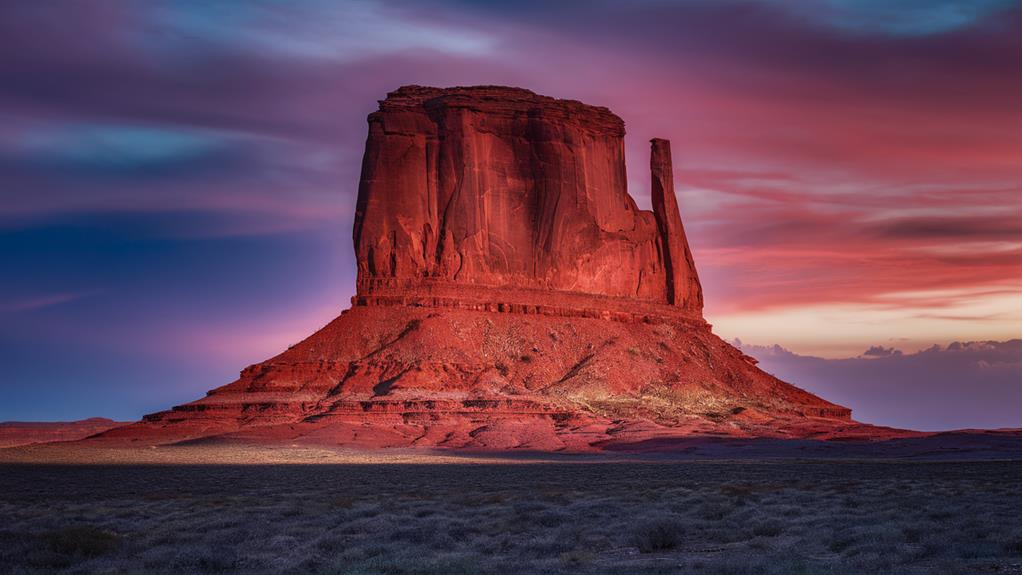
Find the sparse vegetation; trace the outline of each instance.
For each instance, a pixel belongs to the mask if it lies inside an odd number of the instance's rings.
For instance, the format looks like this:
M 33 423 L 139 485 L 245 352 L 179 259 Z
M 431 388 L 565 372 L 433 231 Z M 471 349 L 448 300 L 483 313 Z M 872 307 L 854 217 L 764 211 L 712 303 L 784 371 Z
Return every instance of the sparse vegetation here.
M 3 466 L 0 477 L 0 574 L 87 573 L 417 573 L 567 573 L 849 574 L 1011 573 L 1022 559 L 1022 534 L 1020 530 L 1022 463 L 774 462 L 744 461 L 740 463 L 546 463 L 530 465 L 470 465 L 130 466 Z
M 43 533 L 42 537 L 52 552 L 67 556 L 79 556 L 85 558 L 97 557 L 113 551 L 119 546 L 120 540 L 116 535 L 91 526 L 75 526 L 71 527 L 65 527 Z
M 684 532 L 684 528 L 681 521 L 673 517 L 660 517 L 646 522 L 637 529 L 633 542 L 640 552 L 647 553 L 661 552 L 675 549 L 681 545 Z
M 73 525 L 46 530 L 41 532 L 23 533 L 8 530 L 0 531 L 0 573 L 5 573 L 20 564 L 26 571 L 43 573 L 70 569 L 82 563 L 91 561 L 114 552 L 121 546 L 121 539 L 117 535 L 91 525 Z
M 718 396 L 697 385 L 681 385 L 659 381 L 652 381 L 642 388 L 639 396 L 577 393 L 571 397 L 573 401 L 598 415 L 614 419 L 627 417 L 639 412 L 644 416 L 658 423 L 668 425 L 676 423 L 680 415 L 693 415 L 720 422 L 743 412 L 745 408 L 724 401 Z
M 1004 544 L 1004 550 L 1010 555 L 1018 557 L 1022 557 L 1022 533 L 1020 533 L 1009 537 Z

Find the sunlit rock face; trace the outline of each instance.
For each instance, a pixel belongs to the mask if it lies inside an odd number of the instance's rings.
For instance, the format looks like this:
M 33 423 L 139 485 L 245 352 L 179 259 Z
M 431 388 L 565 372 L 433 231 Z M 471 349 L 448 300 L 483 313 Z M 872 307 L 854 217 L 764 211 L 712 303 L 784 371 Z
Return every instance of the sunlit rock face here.
M 567 100 L 557 100 L 517 88 L 483 87 L 440 89 L 409 86 L 392 93 L 369 118 L 369 133 L 360 184 L 354 232 L 358 263 L 358 294 L 367 298 L 435 295 L 528 305 L 559 300 L 578 307 L 609 307 L 581 296 L 593 295 L 675 306 L 694 317 L 702 317 L 702 295 L 673 192 L 669 144 L 655 139 L 653 147 L 654 212 L 639 210 L 627 191 L 622 120 L 606 109 Z
M 703 296 L 676 199 L 669 142 L 655 138 L 650 148 L 652 211 L 639 210 L 626 189 L 622 121 L 607 109 L 545 97 L 518 88 L 484 87 L 438 89 L 411 86 L 392 92 L 371 116 L 353 229 L 359 276 L 352 307 L 317 332 L 277 356 L 244 369 L 237 381 L 213 390 L 206 397 L 109 432 L 92 441 L 173 442 L 202 438 L 336 445 L 367 448 L 404 447 L 565 450 L 656 449 L 690 435 L 758 437 L 849 437 L 876 434 L 878 430 L 851 421 L 850 412 L 758 370 L 754 360 L 715 336 L 702 317 Z

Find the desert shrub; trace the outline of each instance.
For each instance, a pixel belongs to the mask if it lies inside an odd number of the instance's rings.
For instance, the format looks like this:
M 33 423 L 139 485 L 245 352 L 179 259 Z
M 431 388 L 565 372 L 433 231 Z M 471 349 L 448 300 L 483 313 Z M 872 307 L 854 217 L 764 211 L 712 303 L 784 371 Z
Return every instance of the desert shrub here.
M 805 513 L 802 507 L 794 505 L 783 504 L 777 506 L 777 513 L 784 517 L 789 518 L 799 517 L 805 514 Z
M 26 545 L 21 547 L 19 559 L 35 567 L 48 571 L 69 568 L 77 562 L 94 558 L 113 552 L 120 546 L 120 538 L 113 534 L 90 526 L 78 526 L 47 531 L 31 538 L 21 539 Z M 0 552 L 0 557 L 7 554 Z
M 549 528 L 564 524 L 567 524 L 571 522 L 573 518 L 569 515 L 563 512 L 555 510 L 548 510 L 536 514 L 533 518 L 534 523 L 542 527 Z
M 527 354 L 522 354 L 519 358 L 519 360 L 523 363 L 530 363 L 533 361 L 533 357 L 531 355 Z
M 24 553 L 24 549 L 31 545 L 31 537 L 24 534 L 5 530 L 0 530 L 0 564 L 10 564 L 17 558 Z
M 1022 556 L 1022 534 L 1016 534 L 1003 543 L 1003 548 L 1005 552 L 1013 556 Z
M 928 516 L 931 519 L 938 522 L 942 521 L 946 521 L 954 518 L 955 514 L 948 510 L 937 510 L 929 513 Z
M 60 555 L 75 556 L 86 558 L 94 558 L 111 552 L 117 549 L 121 542 L 120 538 L 116 535 L 91 526 L 72 526 L 43 533 L 41 536 L 51 551 Z
M 565 552 L 560 554 L 560 559 L 564 564 L 575 566 L 584 565 L 590 563 L 595 560 L 596 556 L 595 554 L 589 551 L 576 549 L 571 551 Z
M 701 537 L 714 543 L 725 544 L 730 544 L 749 540 L 753 538 L 753 534 L 749 531 L 732 522 L 719 522 L 705 525 L 700 527 L 699 533 Z
M 524 500 L 516 501 L 512 502 L 511 507 L 514 513 L 527 515 L 545 511 L 549 509 L 550 505 L 542 501 L 531 499 L 526 499 Z
M 835 553 L 840 553 L 848 549 L 859 540 L 856 536 L 848 534 L 837 534 L 828 542 L 828 549 Z
M 684 527 L 680 521 L 671 517 L 660 517 L 642 524 L 636 529 L 633 535 L 633 544 L 643 553 L 651 553 L 667 551 L 677 548 L 683 542 Z
M 325 553 L 336 553 L 346 548 L 347 546 L 346 538 L 333 533 L 327 532 L 316 541 L 315 545 L 318 550 Z
M 720 493 L 725 496 L 739 498 L 751 496 L 776 490 L 774 486 L 767 485 L 745 484 L 726 484 L 719 488 Z
M 331 506 L 346 509 L 352 508 L 358 500 L 356 497 L 348 495 L 337 495 L 327 500 L 327 503 Z
M 502 377 L 506 377 L 509 373 L 510 369 L 504 362 L 498 362 L 495 364 L 495 368 Z
M 952 545 L 954 553 L 962 559 L 971 560 L 989 558 L 998 556 L 1001 547 L 990 541 L 977 541 L 957 541 Z
M 707 502 L 698 509 L 698 516 L 706 520 L 718 521 L 723 519 L 734 510 L 730 507 L 721 503 L 711 502 Z
M 771 521 L 758 524 L 753 527 L 752 531 L 754 535 L 764 537 L 775 537 L 783 533 L 784 529 L 780 523 Z
M 225 572 L 233 570 L 238 566 L 238 551 L 231 547 L 224 547 L 213 544 L 199 544 L 184 547 L 178 550 L 178 554 L 169 564 L 173 569 L 188 572 L 192 571 L 213 572 Z

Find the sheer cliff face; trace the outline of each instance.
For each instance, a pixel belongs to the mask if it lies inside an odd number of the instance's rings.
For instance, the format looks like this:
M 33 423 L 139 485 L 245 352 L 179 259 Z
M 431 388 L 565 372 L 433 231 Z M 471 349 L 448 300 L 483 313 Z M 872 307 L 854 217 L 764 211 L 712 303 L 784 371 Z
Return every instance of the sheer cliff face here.
M 607 296 L 676 306 L 694 315 L 701 315 L 702 295 L 673 194 L 669 153 L 654 143 L 654 212 L 639 210 L 627 192 L 623 145 L 624 123 L 607 109 L 540 96 L 526 90 L 495 87 L 450 88 L 404 87 L 390 94 L 371 115 L 354 228 L 359 295 L 402 291 L 409 293 L 493 292 L 551 290 L 557 293 Z

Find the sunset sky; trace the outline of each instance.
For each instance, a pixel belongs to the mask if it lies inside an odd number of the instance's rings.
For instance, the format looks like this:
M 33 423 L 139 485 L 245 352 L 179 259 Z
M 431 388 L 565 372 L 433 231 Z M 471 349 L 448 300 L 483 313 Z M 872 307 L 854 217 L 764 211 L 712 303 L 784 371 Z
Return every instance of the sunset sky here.
M 625 120 L 630 193 L 648 209 L 648 139 L 672 139 L 680 205 L 706 294 L 706 317 L 726 339 L 818 358 L 840 372 L 784 372 L 794 383 L 821 393 L 848 379 L 836 398 L 874 422 L 928 427 L 1014 425 L 1008 412 L 986 421 L 983 410 L 1022 394 L 1022 346 L 1004 344 L 993 359 L 946 347 L 953 342 L 1022 339 L 1022 4 L 1013 0 L 714 0 L 617 2 L 476 1 L 90 2 L 5 2 L 0 11 L 0 419 L 132 418 L 197 397 L 320 327 L 348 306 L 355 285 L 350 229 L 368 115 L 387 92 L 403 85 L 503 84 L 608 107 Z M 926 349 L 985 372 L 943 384 L 951 406 L 968 397 L 977 402 L 963 419 L 936 409 L 928 416 L 909 420 L 872 403 L 882 388 L 856 394 L 845 357 L 880 368 Z M 889 383 L 930 395 L 926 360 Z

